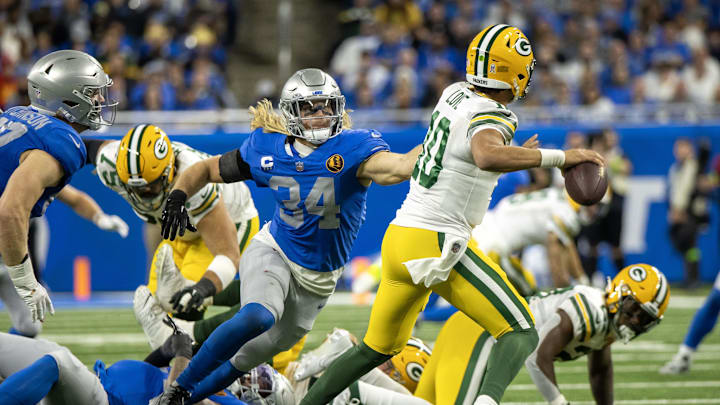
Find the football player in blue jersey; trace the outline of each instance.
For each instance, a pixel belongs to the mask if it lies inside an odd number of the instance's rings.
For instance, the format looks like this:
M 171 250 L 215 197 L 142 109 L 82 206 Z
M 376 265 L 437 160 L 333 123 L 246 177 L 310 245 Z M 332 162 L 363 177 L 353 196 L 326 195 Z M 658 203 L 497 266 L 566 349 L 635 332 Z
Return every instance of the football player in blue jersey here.
M 175 328 L 175 333 L 168 337 L 163 345 L 148 355 L 144 361 L 130 360 L 121 360 L 108 367 L 100 360 L 96 360 L 93 373 L 68 349 L 53 342 L 0 333 L 0 396 L 0 405 L 33 405 L 39 402 L 46 405 L 139 405 L 148 404 L 152 398 L 157 397 L 162 393 L 165 381 L 174 379 L 187 365 L 192 355 L 192 338 Z M 197 403 L 203 405 L 248 405 L 229 390 L 219 390 L 217 394 Z M 241 392 L 251 388 L 235 384 L 232 388 Z M 169 371 L 165 368 L 171 361 L 173 366 Z
M 107 91 L 112 82 L 97 60 L 83 52 L 70 50 L 52 52 L 38 60 L 28 74 L 28 91 L 31 105 L 10 108 L 0 116 L 0 225 L 0 256 L 19 295 L 29 308 L 33 320 L 43 320 L 47 312 L 54 313 L 53 307 L 46 290 L 35 280 L 31 262 L 28 257 L 28 228 L 29 218 L 43 215 L 45 208 L 70 180 L 71 176 L 86 163 L 87 150 L 78 133 L 88 129 L 96 130 L 113 122 L 116 103 L 109 100 Z
M 376 130 L 349 130 L 350 123 L 345 108 L 345 99 L 333 78 L 319 69 L 304 69 L 295 73 L 284 85 L 279 106 L 282 115 L 274 113 L 267 100 L 250 111 L 254 114 L 251 126 L 254 130 L 240 148 L 195 164 L 179 177 L 167 201 L 163 215 L 163 237 L 173 239 L 191 227 L 185 207 L 187 197 L 209 182 L 232 182 L 252 180 L 260 187 L 270 187 L 277 203 L 274 216 L 253 239 L 240 261 L 241 307 L 237 314 L 214 331 L 186 369 L 161 397 L 159 404 L 177 404 L 192 403 L 227 385 L 240 375 L 280 352 L 289 349 L 312 328 L 315 319 L 334 290 L 365 216 L 367 190 L 372 181 L 384 185 L 396 184 L 409 178 L 419 152 L 419 146 L 406 154 L 391 153 L 387 144 Z M 193 286 L 186 288 L 186 301 L 191 301 L 197 294 Z

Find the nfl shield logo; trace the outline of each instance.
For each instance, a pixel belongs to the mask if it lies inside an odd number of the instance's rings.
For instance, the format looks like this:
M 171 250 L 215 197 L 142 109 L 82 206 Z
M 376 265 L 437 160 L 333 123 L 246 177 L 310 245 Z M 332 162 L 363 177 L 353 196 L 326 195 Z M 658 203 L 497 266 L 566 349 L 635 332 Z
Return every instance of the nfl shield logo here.
M 295 164 L 296 170 L 300 172 L 304 170 L 304 163 L 301 161 L 296 161 Z
M 457 242 L 452 245 L 451 250 L 453 254 L 458 253 L 461 247 L 460 243 L 457 243 Z

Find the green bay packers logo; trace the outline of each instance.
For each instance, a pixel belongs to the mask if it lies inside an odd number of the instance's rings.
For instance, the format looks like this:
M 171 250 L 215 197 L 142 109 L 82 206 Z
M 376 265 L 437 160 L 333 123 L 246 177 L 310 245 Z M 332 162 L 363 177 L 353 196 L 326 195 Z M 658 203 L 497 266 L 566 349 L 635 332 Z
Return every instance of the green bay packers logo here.
M 168 152 L 168 146 L 163 135 L 155 141 L 154 148 L 154 153 L 156 158 L 158 159 L 162 159 L 166 157 Z
M 634 267 L 629 270 L 629 275 L 631 279 L 637 282 L 641 282 L 645 280 L 647 276 L 647 273 L 645 269 L 641 267 Z
M 529 41 L 525 38 L 524 37 L 520 37 L 515 43 L 514 47 L 515 49 L 518 53 L 519 54 L 523 56 L 529 56 L 532 51 Z
M 410 379 L 416 382 L 419 382 L 421 376 L 424 370 L 424 366 L 416 362 L 411 362 L 406 365 L 406 370 L 405 370 L 407 374 Z
M 326 160 L 326 168 L 332 173 L 338 173 L 343 169 L 344 165 L 344 160 L 342 156 L 338 154 L 335 154 Z

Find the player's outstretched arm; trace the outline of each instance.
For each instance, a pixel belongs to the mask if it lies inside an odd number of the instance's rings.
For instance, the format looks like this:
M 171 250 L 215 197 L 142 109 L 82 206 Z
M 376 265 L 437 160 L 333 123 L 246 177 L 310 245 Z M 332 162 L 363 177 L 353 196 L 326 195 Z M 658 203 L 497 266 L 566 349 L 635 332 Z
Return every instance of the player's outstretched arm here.
M 371 181 L 381 185 L 393 185 L 409 179 L 411 175 L 418 156 L 422 148 L 422 145 L 418 145 L 410 151 L 404 154 L 401 154 L 385 151 L 378 152 L 374 154 L 359 166 L 356 176 L 364 185 L 369 185 Z
M 92 222 L 99 228 L 103 230 L 116 232 L 124 239 L 128 234 L 129 228 L 126 222 L 116 215 L 106 215 L 94 199 L 84 192 L 79 190 L 72 186 L 66 185 L 57 195 L 57 199 L 69 206 L 78 215 Z
M 195 284 L 179 291 L 170 299 L 174 309 L 179 313 L 183 313 L 199 309 L 203 304 L 205 299 L 212 296 L 221 291 L 231 283 L 237 272 L 240 256 L 240 252 L 237 240 L 236 231 L 223 199 L 220 196 L 220 200 L 211 211 L 198 222 L 197 227 L 204 242 L 214 257 L 201 279 Z
M 588 355 L 588 369 L 591 388 L 596 404 L 603 405 L 612 404 L 614 396 L 613 389 L 613 374 L 612 359 L 610 343 L 601 350 L 591 351 Z
M 568 315 L 562 310 L 558 310 L 548 322 L 547 325 L 552 328 L 541 340 L 535 352 L 530 355 L 526 361 L 526 367 L 534 382 L 545 399 L 552 405 L 564 405 L 568 403 L 557 387 L 557 383 L 555 375 L 553 362 L 555 358 L 573 338 L 573 325 Z
M 42 150 L 32 150 L 22 153 L 20 164 L 11 176 L 0 199 L 0 223 L 4 229 L 0 233 L 0 255 L 8 268 L 8 272 L 19 295 L 30 309 L 34 320 L 43 320 L 46 311 L 54 314 L 54 309 L 45 289 L 38 283 L 33 274 L 32 264 L 28 257 L 27 239 L 30 213 L 33 207 L 43 193 L 45 189 L 58 184 L 64 175 L 64 170 L 58 160 Z
M 538 149 L 531 147 L 505 145 L 502 134 L 497 129 L 486 128 L 473 133 L 471 140 L 471 150 L 475 163 L 480 169 L 495 172 L 507 172 L 527 169 L 537 167 L 553 167 L 566 168 L 588 161 L 603 165 L 604 161 L 601 155 L 593 151 L 582 149 L 573 149 L 565 151 L 560 150 Z

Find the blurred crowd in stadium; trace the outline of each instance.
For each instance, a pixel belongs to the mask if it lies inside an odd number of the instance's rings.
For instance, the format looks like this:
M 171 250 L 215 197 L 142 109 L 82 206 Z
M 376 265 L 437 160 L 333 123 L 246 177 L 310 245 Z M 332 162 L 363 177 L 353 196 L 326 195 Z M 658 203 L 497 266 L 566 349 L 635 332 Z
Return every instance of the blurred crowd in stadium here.
M 611 114 L 614 104 L 655 103 L 682 101 L 705 104 L 714 103 L 718 98 L 720 43 L 720 4 L 703 0 L 667 0 L 558 1 L 542 0 L 513 2 L 508 0 L 483 1 L 461 0 L 452 1 L 356 0 L 341 16 L 348 35 L 333 56 L 331 70 L 341 81 L 341 86 L 357 108 L 416 107 L 431 107 L 447 84 L 463 78 L 465 55 L 468 43 L 483 26 L 502 22 L 521 27 L 532 41 L 537 61 L 532 86 L 526 105 L 585 105 L 604 115 Z
M 463 0 L 344 0 L 347 5 L 337 20 L 343 34 L 336 40 L 329 66 L 348 98 L 348 105 L 355 109 L 431 107 L 447 84 L 463 79 L 466 48 L 473 36 L 485 25 L 501 22 L 519 26 L 531 38 L 537 60 L 530 96 L 524 105 L 585 105 L 601 118 L 610 116 L 616 104 L 682 102 L 710 105 L 718 99 L 720 80 L 720 3 L 704 0 L 614 0 L 610 1 L 492 0 L 485 1 Z M 86 51 L 98 58 L 115 81 L 112 92 L 121 101 L 120 109 L 161 110 L 208 109 L 238 106 L 233 92 L 225 85 L 228 50 L 234 42 L 240 2 L 229 0 L 179 1 L 69 0 L 4 0 L 0 2 L 0 46 L 1 50 L 0 107 L 27 103 L 25 76 L 30 65 L 41 56 L 55 49 L 72 48 Z
M 97 58 L 114 81 L 110 95 L 120 102 L 118 109 L 159 110 L 206 109 L 237 106 L 234 95 L 227 89 L 225 70 L 228 50 L 233 44 L 237 19 L 234 0 L 183 1 L 67 0 L 55 1 L 43 0 L 2 0 L 0 6 L 0 107 L 29 104 L 26 77 L 29 69 L 41 56 L 59 49 L 75 49 L 87 52 Z

